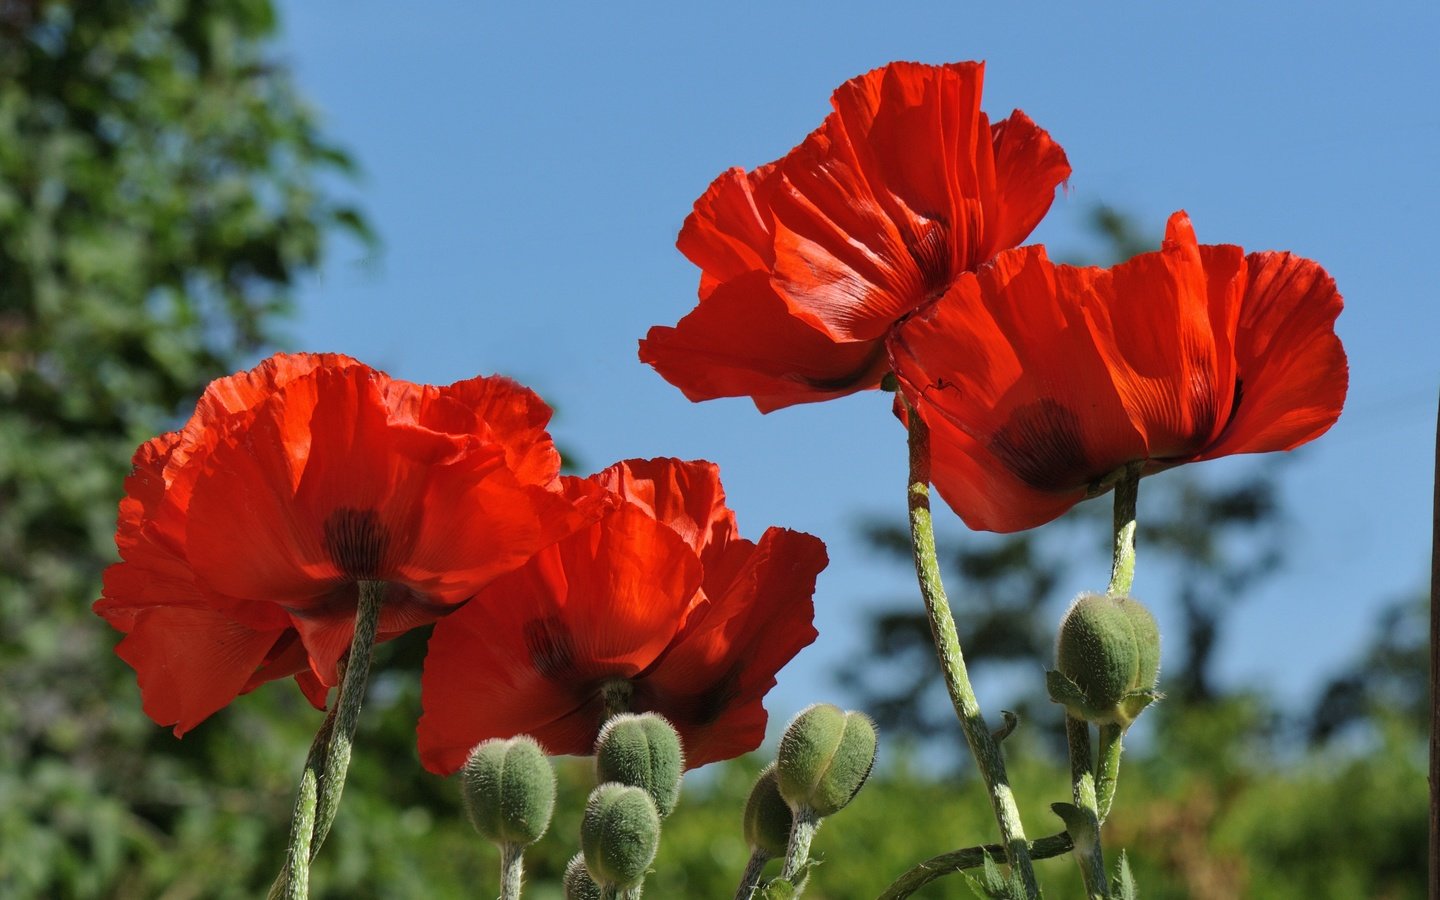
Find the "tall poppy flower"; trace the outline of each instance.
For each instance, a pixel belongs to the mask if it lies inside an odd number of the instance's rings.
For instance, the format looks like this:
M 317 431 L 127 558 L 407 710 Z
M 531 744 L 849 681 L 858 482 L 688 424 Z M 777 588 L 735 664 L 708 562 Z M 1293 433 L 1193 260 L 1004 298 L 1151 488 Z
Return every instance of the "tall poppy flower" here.
M 1343 304 L 1332 278 L 1317 263 L 1285 253 L 1249 253 L 1230 245 L 1199 246 L 1187 215 L 1179 211 L 1169 221 L 1163 248 L 1108 269 L 1054 265 L 1039 245 L 1005 252 L 976 274 L 963 276 L 938 302 L 902 323 L 890 341 L 890 357 L 905 397 L 931 429 L 933 480 L 941 495 L 971 528 L 1007 532 L 1038 526 L 1108 486 L 1106 479 L 1123 466 L 1143 461 L 1143 473 L 1231 454 L 1288 450 L 1322 435 L 1340 415 L 1348 382 L 1347 359 L 1333 326 Z
M 182 734 L 241 694 L 268 680 L 294 675 L 313 704 L 321 706 L 353 634 L 359 581 L 388 583 L 377 632 L 381 641 L 445 615 L 497 575 L 520 566 L 534 551 L 582 525 L 586 514 L 558 492 L 558 457 L 544 428 L 550 411 L 533 393 L 504 378 L 479 378 L 446 387 L 410 385 L 339 355 L 281 354 L 246 372 L 218 380 L 206 390 L 188 424 L 139 447 L 120 508 L 116 542 L 123 560 L 107 570 L 96 612 L 126 635 L 116 652 L 137 670 L 146 714 Z
M 460 768 L 472 746 L 488 738 L 531 734 L 552 754 L 589 754 L 606 715 L 606 696 L 617 697 L 632 711 L 654 711 L 667 717 L 681 734 L 689 768 L 740 755 L 761 744 L 767 716 L 761 702 L 780 668 L 814 639 L 812 595 L 817 574 L 828 563 L 823 544 L 811 535 L 772 527 L 755 543 L 740 537 L 713 463 L 660 460 L 622 462 L 586 480 L 566 479 L 571 493 L 601 486 L 612 498 L 611 508 L 599 521 L 542 551 L 522 568 L 489 584 L 462 610 L 437 624 L 427 654 L 422 684 L 423 714 L 418 728 L 421 760 L 433 772 L 448 773 Z
M 640 358 L 695 401 L 727 396 L 750 396 L 763 413 L 796 403 L 818 401 L 876 387 L 887 370 L 883 338 L 898 319 L 943 293 L 958 275 L 1023 242 L 1050 207 L 1057 187 L 1071 172 L 1062 148 L 1020 111 L 993 126 L 980 108 L 984 64 L 971 62 L 938 66 L 896 62 L 846 82 L 832 96 L 833 111 L 818 128 L 783 158 L 749 172 L 736 168 L 721 174 L 695 204 L 676 245 L 701 271 L 699 306 L 672 328 L 655 326 L 640 343 Z

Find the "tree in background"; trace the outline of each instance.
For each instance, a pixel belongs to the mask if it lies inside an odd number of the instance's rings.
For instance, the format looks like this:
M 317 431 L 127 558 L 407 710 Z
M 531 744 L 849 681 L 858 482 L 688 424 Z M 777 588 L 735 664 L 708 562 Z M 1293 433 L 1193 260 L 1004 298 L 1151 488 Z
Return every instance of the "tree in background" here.
M 321 136 L 269 45 L 277 24 L 270 0 L 11 0 L 0 4 L 0 671 L 4 672 L 0 707 L 0 893 L 92 894 L 106 888 L 125 855 L 164 836 L 169 821 L 155 800 L 186 791 L 183 770 L 203 748 L 179 743 L 146 722 L 135 699 L 134 676 L 113 654 L 115 634 L 89 612 L 102 567 L 112 559 L 116 501 L 135 446 L 173 422 L 177 409 L 267 341 L 297 279 L 318 266 L 327 232 L 367 235 L 361 217 L 320 189 L 325 174 L 349 172 L 349 159 Z

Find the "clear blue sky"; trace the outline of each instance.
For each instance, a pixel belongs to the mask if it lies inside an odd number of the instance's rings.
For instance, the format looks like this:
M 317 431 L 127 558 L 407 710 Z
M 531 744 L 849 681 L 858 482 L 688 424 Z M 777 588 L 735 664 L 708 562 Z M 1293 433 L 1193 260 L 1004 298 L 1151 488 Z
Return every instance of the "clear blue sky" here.
M 1170 211 L 1187 208 L 1202 242 L 1291 251 L 1320 261 L 1337 280 L 1347 304 L 1338 326 L 1351 362 L 1350 396 L 1340 423 L 1288 468 L 1283 491 L 1295 525 L 1290 565 L 1232 616 L 1219 654 L 1226 683 L 1268 682 L 1284 700 L 1302 701 L 1364 644 L 1381 602 L 1421 586 L 1427 563 L 1440 329 L 1433 207 L 1440 192 L 1440 4 L 1416 3 L 976 4 L 948 0 L 886 5 L 850 2 L 606 4 L 287 2 L 282 51 L 333 137 L 355 153 L 365 176 L 353 189 L 384 240 L 376 259 L 341 245 L 321 276 L 303 287 L 292 346 L 346 352 L 412 381 L 444 382 L 499 371 L 533 386 L 560 411 L 553 432 L 590 470 L 629 456 L 673 455 L 717 460 L 742 527 L 753 538 L 771 523 L 807 530 L 827 540 L 833 559 L 816 592 L 819 641 L 787 668 L 769 706 L 779 720 L 814 699 L 842 699 L 827 676 L 864 643 L 863 612 L 875 599 L 914 594 L 913 576 L 879 559 L 854 536 L 864 514 L 903 514 L 904 434 L 876 392 L 762 416 L 744 399 L 693 405 L 636 359 L 636 340 L 653 324 L 672 324 L 694 305 L 698 273 L 672 246 L 693 201 L 722 169 L 777 158 L 819 123 L 839 82 L 891 60 L 988 60 L 985 107 L 995 118 L 1021 107 L 1063 144 L 1074 168 L 1069 190 L 1032 238 L 1064 256 L 1088 249 L 1083 216 L 1097 202 L 1120 207 L 1157 236 Z M 1174 585 L 1146 569 L 1142 548 L 1135 593 L 1172 622 Z M 1057 612 L 1075 591 L 1103 586 L 1107 571 L 1098 563 L 1056 594 Z M 969 539 L 949 510 L 939 513 L 945 542 Z M 1245 459 L 1205 463 L 1222 474 Z

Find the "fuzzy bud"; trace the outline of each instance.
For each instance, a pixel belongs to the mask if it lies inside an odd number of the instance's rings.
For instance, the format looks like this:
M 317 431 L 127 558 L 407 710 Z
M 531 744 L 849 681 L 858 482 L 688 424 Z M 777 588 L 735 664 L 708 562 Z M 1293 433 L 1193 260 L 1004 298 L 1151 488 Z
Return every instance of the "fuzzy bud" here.
M 669 816 L 678 801 L 684 764 L 680 740 L 676 730 L 662 717 L 651 712 L 641 715 L 623 714 L 612 717 L 600 732 L 595 749 L 596 774 L 598 783 L 615 782 L 641 788 L 651 796 L 661 817 Z
M 1145 706 L 1159 697 L 1155 690 L 1159 669 L 1160 637 L 1153 615 L 1135 599 L 1096 594 L 1082 594 L 1072 605 L 1061 622 L 1056 651 L 1057 667 L 1048 677 L 1052 699 L 1066 706 L 1069 715 L 1098 724 L 1117 724 L 1126 728 Z
M 832 815 L 850 802 L 868 778 L 876 757 L 877 737 L 873 722 L 862 713 L 843 711 L 832 704 L 816 704 L 799 713 L 786 730 L 780 743 L 776 768 L 779 791 L 793 810 L 808 808 L 821 817 Z
M 541 747 L 527 735 L 506 740 L 494 739 L 479 744 L 472 751 L 461 772 L 463 793 L 467 814 L 478 832 L 493 843 L 526 846 L 537 841 L 549 826 L 556 798 L 556 781 L 551 765 Z
M 599 785 L 590 795 L 581 824 L 581 845 L 587 870 L 598 884 L 624 890 L 641 882 L 658 849 L 660 821 L 654 802 L 642 788 L 612 783 Z
M 600 888 L 591 877 L 586 867 L 583 854 L 576 854 L 568 863 L 563 876 L 563 900 L 600 900 L 602 893 Z
M 764 853 L 771 858 L 782 857 L 786 855 L 793 818 L 791 809 L 780 793 L 775 765 L 771 764 L 762 771 L 750 793 L 744 812 L 743 821 L 744 836 L 752 852 Z

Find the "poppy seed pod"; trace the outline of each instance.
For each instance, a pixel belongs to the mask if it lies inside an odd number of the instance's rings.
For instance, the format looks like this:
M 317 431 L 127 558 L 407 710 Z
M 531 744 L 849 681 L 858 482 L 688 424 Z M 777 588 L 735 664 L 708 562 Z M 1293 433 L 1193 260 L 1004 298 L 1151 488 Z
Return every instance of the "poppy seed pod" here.
M 791 809 L 780 793 L 775 765 L 771 764 L 762 771 L 750 793 L 744 812 L 743 821 L 744 836 L 752 852 L 764 853 L 768 858 L 783 857 L 786 853 L 793 820 Z
M 600 900 L 602 893 L 599 887 L 591 877 L 587 870 L 583 854 L 577 854 L 568 862 L 563 878 L 563 894 L 564 900 Z
M 832 815 L 848 804 L 868 778 L 876 757 L 877 737 L 873 722 L 862 713 L 843 711 L 832 704 L 815 704 L 798 714 L 788 727 L 780 742 L 776 766 L 778 789 L 793 811 L 807 807 L 820 817 Z
M 494 739 L 481 743 L 474 748 L 462 770 L 462 788 L 467 814 L 478 832 L 493 843 L 527 846 L 540 838 L 549 826 L 556 798 L 556 783 L 552 768 L 544 752 L 531 737 L 521 736 L 511 739 Z
M 651 796 L 661 817 L 668 816 L 678 801 L 684 764 L 684 759 L 679 736 L 667 720 L 653 713 L 627 714 L 613 716 L 600 732 L 595 749 L 596 774 L 598 783 L 615 782 L 641 788 Z
M 598 884 L 626 890 L 641 882 L 658 849 L 660 821 L 654 802 L 642 788 L 607 782 L 597 787 L 590 795 L 581 824 L 581 846 L 587 870 Z
M 1135 599 L 1083 593 L 1072 605 L 1061 622 L 1056 651 L 1057 671 L 1049 677 L 1052 699 L 1065 705 L 1070 715 L 1099 724 L 1116 724 L 1127 727 L 1145 706 L 1156 699 L 1155 687 L 1158 676 L 1160 637 L 1153 615 Z

